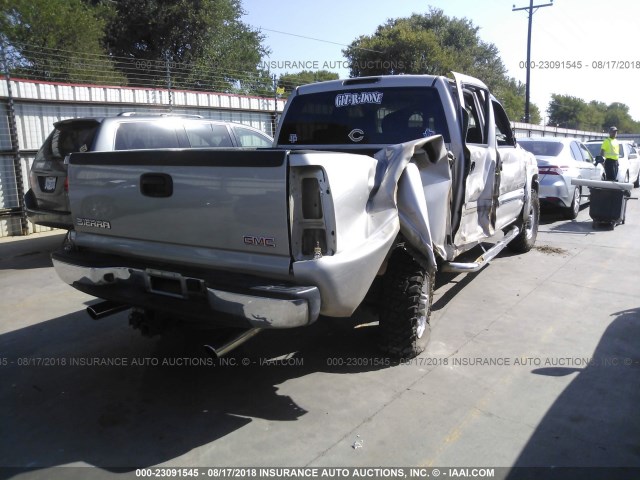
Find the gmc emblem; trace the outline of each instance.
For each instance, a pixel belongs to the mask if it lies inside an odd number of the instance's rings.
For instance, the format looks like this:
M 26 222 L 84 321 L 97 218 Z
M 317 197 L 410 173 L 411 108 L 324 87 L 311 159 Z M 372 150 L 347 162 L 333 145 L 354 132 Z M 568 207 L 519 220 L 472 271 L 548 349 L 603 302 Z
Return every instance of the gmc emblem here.
M 276 247 L 275 239 L 272 237 L 259 237 L 248 235 L 243 237 L 244 245 L 263 247 Z

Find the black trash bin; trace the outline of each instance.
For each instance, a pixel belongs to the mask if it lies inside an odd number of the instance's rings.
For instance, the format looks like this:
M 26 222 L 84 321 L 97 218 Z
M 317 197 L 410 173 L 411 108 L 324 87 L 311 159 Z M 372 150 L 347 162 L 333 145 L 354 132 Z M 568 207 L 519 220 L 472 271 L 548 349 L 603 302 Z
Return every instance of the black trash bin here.
M 589 214 L 595 224 L 607 224 L 613 227 L 619 224 L 624 224 L 625 220 L 626 204 L 630 193 L 625 190 L 600 188 L 590 187 L 590 207 Z

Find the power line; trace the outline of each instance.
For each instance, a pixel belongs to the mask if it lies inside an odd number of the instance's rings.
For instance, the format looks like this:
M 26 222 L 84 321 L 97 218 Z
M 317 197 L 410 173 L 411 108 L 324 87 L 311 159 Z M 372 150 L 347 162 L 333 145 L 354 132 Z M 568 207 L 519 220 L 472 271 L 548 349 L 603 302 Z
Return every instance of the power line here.
M 376 53 L 384 53 L 377 50 L 360 47 L 356 47 L 327 40 L 290 33 L 277 30 L 270 29 L 259 27 L 261 31 L 262 30 L 275 33 L 292 36 L 296 37 L 315 41 L 347 47 L 368 51 Z

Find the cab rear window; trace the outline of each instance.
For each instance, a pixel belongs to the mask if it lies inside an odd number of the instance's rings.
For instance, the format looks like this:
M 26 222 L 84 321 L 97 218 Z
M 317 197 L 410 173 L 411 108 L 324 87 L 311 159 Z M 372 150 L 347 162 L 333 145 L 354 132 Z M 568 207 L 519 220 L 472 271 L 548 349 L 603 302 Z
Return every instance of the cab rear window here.
M 438 134 L 442 135 L 446 143 L 450 141 L 445 116 L 437 90 L 433 88 L 373 88 L 305 94 L 294 97 L 285 117 L 280 133 L 278 143 L 282 145 L 297 145 L 394 144 Z

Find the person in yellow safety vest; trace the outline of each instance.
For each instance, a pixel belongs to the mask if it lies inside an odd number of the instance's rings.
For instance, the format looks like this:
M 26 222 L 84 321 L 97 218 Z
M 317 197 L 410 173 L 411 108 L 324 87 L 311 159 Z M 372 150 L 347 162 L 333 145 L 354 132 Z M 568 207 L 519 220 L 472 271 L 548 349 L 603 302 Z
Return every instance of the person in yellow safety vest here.
M 617 129 L 615 126 L 611 126 L 609 130 L 609 137 L 605 138 L 601 147 L 601 156 L 605 158 L 604 165 L 606 180 L 616 181 L 618 173 L 618 163 L 620 147 L 616 138 L 617 134 Z

